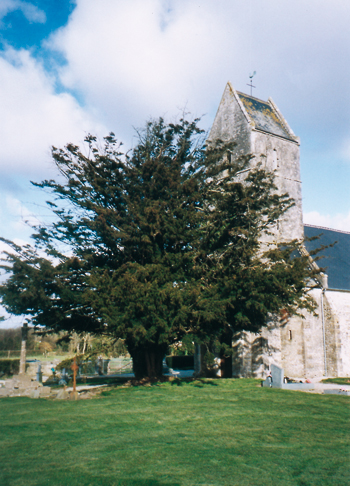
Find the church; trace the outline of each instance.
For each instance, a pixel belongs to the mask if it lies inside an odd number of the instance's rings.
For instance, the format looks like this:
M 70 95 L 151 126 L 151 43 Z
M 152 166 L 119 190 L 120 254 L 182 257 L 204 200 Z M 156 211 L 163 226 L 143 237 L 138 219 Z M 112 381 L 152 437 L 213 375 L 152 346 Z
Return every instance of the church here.
M 264 168 L 275 172 L 275 183 L 281 194 L 286 193 L 295 200 L 295 205 L 287 211 L 275 227 L 275 242 L 319 236 L 317 241 L 304 241 L 305 253 L 323 244 L 327 245 L 337 242 L 334 246 L 323 251 L 321 264 L 325 271 L 310 291 L 317 304 L 317 316 L 304 312 L 304 319 L 298 316 L 274 318 L 257 334 L 247 332 L 236 335 L 233 342 L 232 377 L 266 377 L 272 363 L 282 367 L 285 375 L 292 378 L 309 379 L 338 376 L 343 377 L 350 376 L 350 233 L 303 224 L 302 201 L 302 186 L 300 178 L 300 139 L 296 136 L 271 98 L 267 102 L 237 91 L 229 82 L 225 88 L 208 140 L 220 139 L 226 141 L 235 141 L 236 156 L 252 153 L 254 163 L 261 163 Z

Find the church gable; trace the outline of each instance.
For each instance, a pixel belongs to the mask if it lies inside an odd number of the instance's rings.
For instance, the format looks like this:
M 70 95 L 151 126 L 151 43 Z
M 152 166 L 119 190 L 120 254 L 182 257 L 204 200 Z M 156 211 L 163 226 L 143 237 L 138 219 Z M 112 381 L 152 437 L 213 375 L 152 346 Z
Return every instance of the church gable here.
M 261 130 L 265 132 L 285 138 L 289 140 L 296 141 L 290 129 L 285 124 L 272 104 L 253 97 L 240 92 L 236 92 L 243 105 L 248 115 L 254 124 L 254 128 Z
M 226 141 L 235 141 L 236 145 L 236 155 L 240 155 L 252 153 L 251 130 L 253 125 L 240 100 L 236 92 L 230 83 L 227 83 L 207 141 L 221 140 Z
M 266 102 L 237 91 L 233 87 L 231 83 L 227 83 L 208 138 L 209 142 L 214 140 L 233 141 L 236 145 L 232 156 L 252 155 L 251 166 L 259 164 L 265 169 L 275 173 L 276 186 L 281 194 L 286 193 L 295 200 L 295 206 L 289 209 L 287 213 L 280 218 L 273 239 L 303 239 L 302 204 L 299 157 L 299 139 L 295 135 L 271 98 Z

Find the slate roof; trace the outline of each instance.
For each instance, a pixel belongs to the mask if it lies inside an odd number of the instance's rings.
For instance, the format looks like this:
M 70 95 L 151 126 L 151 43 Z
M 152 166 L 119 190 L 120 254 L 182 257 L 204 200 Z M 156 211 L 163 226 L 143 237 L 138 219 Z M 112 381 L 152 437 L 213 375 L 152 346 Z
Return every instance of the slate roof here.
M 305 237 L 309 237 L 319 236 L 319 239 L 311 242 L 305 242 L 306 249 L 310 251 L 317 248 L 321 245 L 328 245 L 337 242 L 337 243 L 334 247 L 326 249 L 319 254 L 325 257 L 316 263 L 320 266 L 324 267 L 328 277 L 328 287 L 332 289 L 349 290 L 350 292 L 350 233 L 340 231 L 326 228 L 309 225 L 304 225 L 304 233 Z
M 256 128 L 268 133 L 280 136 L 287 139 L 295 141 L 295 139 L 282 122 L 278 115 L 269 102 L 266 102 L 240 92 L 236 92 L 247 113 L 254 123 Z

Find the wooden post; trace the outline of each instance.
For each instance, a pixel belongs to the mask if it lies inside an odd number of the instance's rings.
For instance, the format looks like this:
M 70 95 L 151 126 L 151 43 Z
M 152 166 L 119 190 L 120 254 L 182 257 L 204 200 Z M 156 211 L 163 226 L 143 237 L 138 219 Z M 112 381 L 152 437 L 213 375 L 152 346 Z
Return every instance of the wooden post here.
M 77 400 L 78 398 L 78 394 L 76 390 L 76 376 L 78 368 L 79 368 L 77 364 L 76 363 L 76 357 L 74 356 L 73 364 L 72 364 L 71 368 L 73 371 L 73 390 L 70 395 L 70 398 L 74 400 Z

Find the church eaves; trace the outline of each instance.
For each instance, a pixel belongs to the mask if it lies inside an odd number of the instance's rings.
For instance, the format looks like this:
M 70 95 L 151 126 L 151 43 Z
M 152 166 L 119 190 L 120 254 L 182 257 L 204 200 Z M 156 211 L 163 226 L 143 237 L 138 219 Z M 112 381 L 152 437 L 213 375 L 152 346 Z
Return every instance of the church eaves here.
M 292 134 L 282 122 L 278 115 L 269 102 L 264 101 L 237 91 L 237 94 L 245 109 L 249 117 L 253 122 L 256 129 L 294 141 L 296 141 L 296 137 Z
M 304 224 L 304 231 L 305 237 L 310 238 L 317 236 L 320 238 L 312 241 L 305 241 L 305 247 L 309 252 L 323 245 L 327 246 L 337 242 L 333 247 L 327 248 L 320 253 L 324 258 L 317 262 L 320 267 L 324 267 L 325 271 L 328 276 L 328 287 L 331 289 L 337 289 L 350 291 L 350 233 L 311 225 Z

